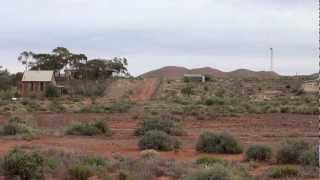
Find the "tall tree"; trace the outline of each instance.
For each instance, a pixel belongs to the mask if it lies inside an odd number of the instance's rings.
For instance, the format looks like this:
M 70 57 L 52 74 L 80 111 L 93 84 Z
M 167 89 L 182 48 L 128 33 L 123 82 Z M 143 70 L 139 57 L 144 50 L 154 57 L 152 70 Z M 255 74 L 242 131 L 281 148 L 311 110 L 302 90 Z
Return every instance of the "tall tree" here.
M 25 64 L 25 71 L 29 70 L 27 69 L 31 67 L 32 67 L 33 61 L 32 62 L 34 54 L 34 53 L 30 51 L 23 51 L 18 57 L 18 61 L 22 63 L 24 66 Z

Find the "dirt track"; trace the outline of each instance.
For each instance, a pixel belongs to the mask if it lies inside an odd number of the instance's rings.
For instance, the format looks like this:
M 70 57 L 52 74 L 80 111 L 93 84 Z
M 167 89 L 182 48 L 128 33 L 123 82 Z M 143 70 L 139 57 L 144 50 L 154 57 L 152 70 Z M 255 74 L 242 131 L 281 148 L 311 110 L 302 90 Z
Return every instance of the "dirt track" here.
M 15 140 L 2 138 L 0 141 L 1 145 L 0 150 L 0 155 L 8 151 L 18 145 L 34 146 L 43 149 L 57 149 L 72 152 L 76 152 L 92 154 L 97 154 L 109 157 L 114 153 L 118 153 L 131 156 L 138 156 L 140 152 L 137 146 L 139 138 L 134 136 L 134 131 L 138 126 L 140 121 L 133 118 L 128 114 L 81 114 L 65 113 L 61 114 L 55 113 L 35 113 L 34 116 L 38 125 L 43 131 L 45 135 L 36 140 L 30 141 Z M 313 143 L 317 143 L 317 117 L 308 115 L 276 114 L 270 114 L 266 115 L 252 115 L 230 118 L 222 118 L 217 120 L 193 121 L 182 122 L 187 132 L 187 135 L 179 138 L 183 141 L 183 149 L 179 152 L 164 152 L 160 154 L 165 157 L 179 159 L 192 159 L 199 155 L 194 149 L 195 143 L 199 134 L 205 131 L 226 131 L 236 136 L 242 143 L 246 145 L 259 143 L 271 145 L 276 148 L 280 140 L 286 137 L 299 137 Z M 112 137 L 91 137 L 63 136 L 63 132 L 64 128 L 74 122 L 95 120 L 98 119 L 109 119 L 107 121 L 113 131 Z M 223 158 L 237 160 L 242 160 L 242 155 L 228 155 Z M 9 117 L 5 115 L 0 116 L 0 123 Z
M 131 100 L 135 101 L 136 102 L 144 102 L 151 99 L 157 89 L 159 85 L 159 79 L 155 78 L 146 78 L 148 79 L 144 79 L 142 84 L 141 87 L 140 86 L 132 97 L 131 95 Z

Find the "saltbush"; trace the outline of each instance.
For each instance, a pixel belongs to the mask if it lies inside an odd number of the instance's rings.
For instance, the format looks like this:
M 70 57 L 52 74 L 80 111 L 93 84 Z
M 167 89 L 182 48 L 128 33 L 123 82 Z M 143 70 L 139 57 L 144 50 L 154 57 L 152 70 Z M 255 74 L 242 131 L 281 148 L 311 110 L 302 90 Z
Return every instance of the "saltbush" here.
M 45 179 L 43 178 L 44 172 L 44 158 L 40 155 L 37 153 L 27 153 L 23 151 L 18 149 L 13 149 L 15 150 L 10 151 L 3 159 L 1 166 L 5 176 L 9 178 L 9 179 L 12 178 L 17 177 L 22 180 L 29 180 L 33 179 L 36 180 Z
M 24 139 L 25 139 L 29 140 L 34 138 L 36 134 L 36 130 L 30 125 L 25 121 L 18 117 L 12 117 L 8 122 L 1 127 L 0 131 L 0 135 L 3 136 L 20 136 Z
M 163 151 L 167 151 L 180 149 L 181 143 L 179 142 L 177 138 L 173 137 L 162 131 L 154 130 L 146 132 L 139 142 L 138 144 L 139 148 L 143 150 L 146 149 L 153 149 Z
M 310 166 L 319 166 L 319 152 L 316 147 L 312 147 L 302 153 L 299 158 L 298 160 L 300 164 Z
M 88 180 L 92 175 L 93 177 L 93 172 L 91 168 L 90 167 L 86 165 L 81 165 L 81 164 L 79 165 L 75 165 L 69 168 L 69 174 L 71 178 L 71 179 L 76 180 Z
M 111 135 L 111 131 L 107 125 L 103 122 L 99 121 L 100 122 L 90 123 L 82 123 L 71 126 L 68 130 L 67 128 L 66 134 L 71 135 L 81 135 L 86 136 L 103 135 L 109 136 Z
M 208 156 L 204 156 L 202 157 L 201 157 L 196 160 L 196 164 L 204 166 L 211 166 L 215 164 L 220 164 L 225 165 L 228 163 L 225 160 L 218 158 Z
M 127 99 L 124 99 L 117 101 L 110 105 L 111 106 L 106 107 L 106 109 L 110 112 L 117 112 L 122 113 L 127 112 L 132 108 L 133 104 L 134 103 Z
M 174 120 L 168 119 L 152 118 L 154 119 L 148 119 L 143 122 L 141 127 L 136 130 L 136 135 L 143 135 L 147 132 L 151 130 L 156 130 L 163 131 L 170 135 L 175 135 L 173 136 L 181 135 L 183 134 L 183 130 L 180 124 Z
M 219 133 L 207 132 L 203 132 L 205 133 L 201 134 L 197 142 L 196 147 L 197 151 L 201 152 L 212 153 L 224 153 L 237 154 L 242 153 L 243 149 L 241 144 L 232 136 L 226 133 Z
M 228 169 L 224 166 L 220 164 L 215 164 L 210 167 L 211 168 L 206 169 L 202 169 L 197 171 L 193 173 L 187 177 L 187 180 L 233 180 L 233 176 L 232 171 Z
M 277 153 L 276 158 L 278 163 L 290 164 L 295 163 L 299 163 L 299 158 L 303 152 L 307 149 L 309 149 L 309 144 L 302 140 L 293 139 L 289 140 L 290 139 L 286 139 L 281 142 L 280 147 Z
M 297 167 L 293 166 L 278 166 L 276 167 L 272 167 L 269 173 L 269 177 L 276 178 L 286 178 L 295 177 L 299 175 L 299 171 Z
M 249 160 L 256 160 L 263 161 L 270 160 L 272 155 L 272 150 L 269 146 L 261 145 L 253 145 L 249 147 L 246 152 L 246 158 Z

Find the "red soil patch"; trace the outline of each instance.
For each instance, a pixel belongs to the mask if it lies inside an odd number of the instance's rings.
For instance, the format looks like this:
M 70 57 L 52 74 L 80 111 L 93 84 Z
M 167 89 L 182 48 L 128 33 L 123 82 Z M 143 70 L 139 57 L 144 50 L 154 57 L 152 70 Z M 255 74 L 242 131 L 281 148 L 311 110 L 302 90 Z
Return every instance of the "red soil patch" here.
M 113 131 L 112 137 L 92 137 L 70 136 L 54 136 L 50 133 L 42 136 L 38 139 L 31 141 L 15 140 L 3 138 L 0 141 L 1 145 L 0 150 L 1 155 L 18 145 L 35 146 L 46 149 L 59 149 L 71 152 L 78 152 L 92 154 L 97 154 L 109 157 L 115 153 L 131 156 L 140 156 L 140 151 L 137 146 L 139 137 L 134 136 L 134 131 L 138 126 L 140 121 L 133 118 L 128 114 L 80 113 L 76 114 L 72 113 L 35 113 L 34 116 L 38 125 L 44 132 L 57 131 L 63 132 L 65 127 L 73 123 L 81 121 L 90 121 L 98 119 L 106 120 Z M 299 137 L 313 143 L 317 143 L 317 117 L 309 115 L 275 114 L 267 115 L 248 115 L 239 117 L 225 118 L 214 120 L 197 121 L 188 120 L 182 123 L 187 131 L 187 135 L 180 137 L 183 143 L 183 148 L 178 152 L 161 152 L 161 156 L 171 158 L 183 160 L 189 160 L 203 154 L 196 152 L 194 148 L 197 139 L 200 134 L 205 131 L 214 131 L 218 132 L 225 131 L 230 133 L 239 139 L 246 146 L 252 144 L 265 144 L 272 145 L 275 149 L 279 141 L 285 137 Z M 215 155 L 226 159 L 239 161 L 243 160 L 242 155 Z M 0 123 L 5 121 L 9 115 L 2 115 L 0 118 Z

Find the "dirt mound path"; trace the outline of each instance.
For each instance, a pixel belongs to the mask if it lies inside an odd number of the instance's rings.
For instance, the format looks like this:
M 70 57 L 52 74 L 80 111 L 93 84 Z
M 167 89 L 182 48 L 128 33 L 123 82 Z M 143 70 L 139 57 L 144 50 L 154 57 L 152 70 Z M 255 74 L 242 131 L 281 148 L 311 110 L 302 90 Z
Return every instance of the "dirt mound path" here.
M 136 102 L 144 102 L 150 100 L 155 93 L 160 83 L 160 80 L 157 78 L 147 78 L 145 79 L 144 79 L 142 84 L 138 87 L 132 96 L 130 97 L 131 99 L 132 100 Z

